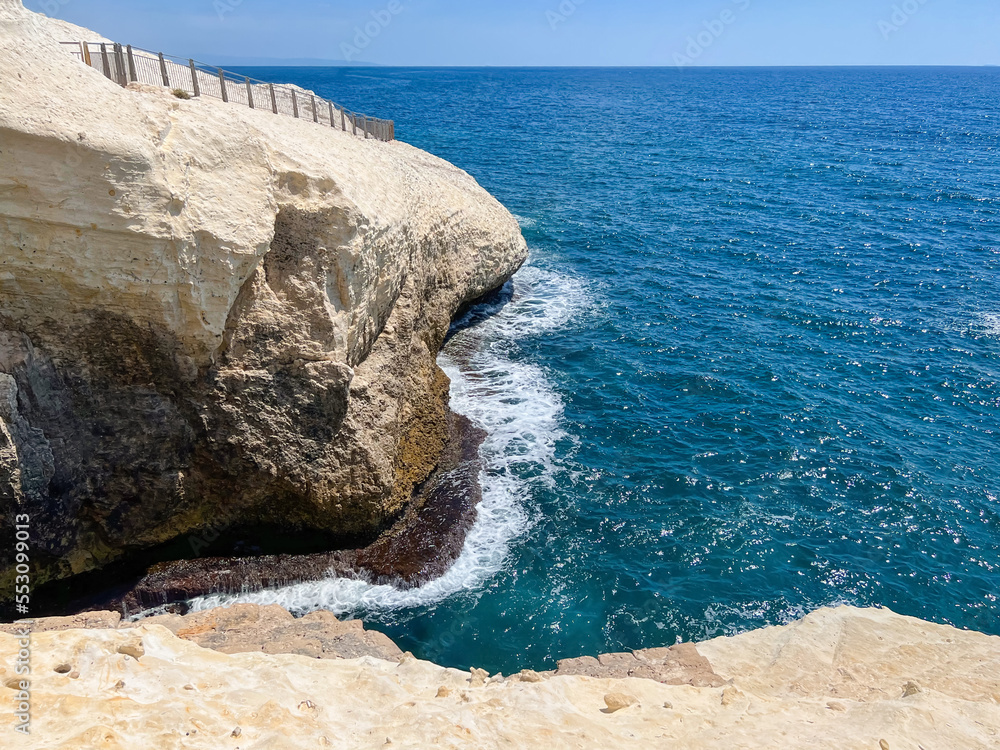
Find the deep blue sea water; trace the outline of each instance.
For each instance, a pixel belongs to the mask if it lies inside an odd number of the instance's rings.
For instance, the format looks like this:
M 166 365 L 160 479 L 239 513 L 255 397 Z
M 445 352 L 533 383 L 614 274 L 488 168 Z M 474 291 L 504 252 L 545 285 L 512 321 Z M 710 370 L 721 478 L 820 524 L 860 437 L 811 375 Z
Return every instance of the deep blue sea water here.
M 550 668 L 556 658 L 675 643 L 780 623 L 831 603 L 886 606 L 904 614 L 1000 634 L 1000 122 L 1000 69 L 722 69 L 504 70 L 257 68 L 256 77 L 297 83 L 359 111 L 396 120 L 398 137 L 467 169 L 520 219 L 533 256 L 513 282 L 509 301 L 454 337 L 441 361 L 453 379 L 453 405 L 487 426 L 485 503 L 462 560 L 443 580 L 411 593 L 343 581 L 294 587 L 273 597 L 300 610 L 324 606 L 363 617 L 419 656 L 457 667 Z

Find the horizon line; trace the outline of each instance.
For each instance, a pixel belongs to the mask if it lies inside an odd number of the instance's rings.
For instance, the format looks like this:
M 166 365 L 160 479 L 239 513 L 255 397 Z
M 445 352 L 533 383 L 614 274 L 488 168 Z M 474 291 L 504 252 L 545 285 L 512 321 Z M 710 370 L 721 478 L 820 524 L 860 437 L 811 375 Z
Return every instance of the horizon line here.
M 342 61 L 318 62 L 314 64 L 297 64 L 293 62 L 281 62 L 287 58 L 275 58 L 273 63 L 266 64 L 230 62 L 226 64 L 242 67 L 326 67 L 349 68 L 440 69 L 482 69 L 486 68 L 505 69 L 671 69 L 679 70 L 696 69 L 768 69 L 867 68 L 1000 68 L 1000 63 L 967 64 L 947 63 L 897 63 L 893 64 L 875 63 L 796 64 L 670 65 L 579 65 L 559 64 L 537 65 L 475 64 L 394 64 Z

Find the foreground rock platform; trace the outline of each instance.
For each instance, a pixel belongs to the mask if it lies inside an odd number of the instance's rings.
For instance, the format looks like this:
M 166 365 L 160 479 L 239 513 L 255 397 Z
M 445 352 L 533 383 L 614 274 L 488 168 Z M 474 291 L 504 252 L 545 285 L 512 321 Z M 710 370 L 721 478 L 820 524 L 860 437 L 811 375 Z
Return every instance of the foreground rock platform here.
M 316 654 L 263 653 L 253 633 L 330 622 L 326 616 L 291 623 L 277 608 L 241 608 L 118 627 L 114 614 L 80 614 L 75 624 L 108 625 L 105 629 L 49 630 L 33 634 L 32 736 L 15 735 L 10 714 L 0 717 L 4 748 L 212 748 L 673 748 L 837 748 L 845 750 L 990 749 L 1000 746 L 1000 638 L 924 622 L 885 610 L 823 609 L 791 624 L 670 650 L 658 649 L 559 665 L 561 670 L 631 669 L 644 660 L 673 666 L 674 685 L 638 676 L 615 677 L 527 672 L 507 678 L 443 668 L 405 654 L 394 658 L 315 659 Z M 0 682 L 10 686 L 17 639 L 0 633 Z M 252 653 L 219 653 L 184 638 L 236 649 L 241 632 Z M 41 624 L 62 628 L 75 622 L 66 618 Z
M 184 616 L 168 614 L 147 618 L 135 623 L 123 620 L 118 612 L 88 612 L 77 615 L 36 619 L 31 627 L 34 633 L 76 630 L 131 629 L 156 625 L 165 627 L 178 637 L 223 653 L 260 652 L 274 654 L 296 654 L 315 658 L 350 659 L 370 656 L 391 661 L 402 656 L 402 651 L 383 633 L 365 630 L 360 620 L 342 621 L 327 611 L 317 611 L 297 620 L 283 607 L 275 605 L 266 606 L 239 604 L 231 607 L 213 609 Z M 0 624 L 0 632 L 15 633 L 20 629 L 17 625 Z

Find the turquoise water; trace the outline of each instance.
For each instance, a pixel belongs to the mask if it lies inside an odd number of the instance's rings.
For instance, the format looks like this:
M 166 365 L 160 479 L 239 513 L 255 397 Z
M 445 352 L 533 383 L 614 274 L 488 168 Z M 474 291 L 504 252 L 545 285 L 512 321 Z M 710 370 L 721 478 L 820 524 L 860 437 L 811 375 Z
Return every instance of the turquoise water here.
M 1000 634 L 1000 113 L 1000 69 L 568 70 L 253 69 L 257 77 L 292 81 L 361 111 L 396 119 L 399 137 L 467 169 L 519 217 L 533 255 L 491 317 L 478 310 L 441 357 L 453 381 L 453 405 L 487 426 L 485 504 L 463 557 L 446 579 L 411 593 L 341 581 L 299 586 L 269 596 L 302 611 L 321 605 L 362 617 L 420 656 L 453 666 L 504 670 L 551 667 L 557 658 L 700 639 L 782 622 L 828 604 L 884 605 L 905 614 Z

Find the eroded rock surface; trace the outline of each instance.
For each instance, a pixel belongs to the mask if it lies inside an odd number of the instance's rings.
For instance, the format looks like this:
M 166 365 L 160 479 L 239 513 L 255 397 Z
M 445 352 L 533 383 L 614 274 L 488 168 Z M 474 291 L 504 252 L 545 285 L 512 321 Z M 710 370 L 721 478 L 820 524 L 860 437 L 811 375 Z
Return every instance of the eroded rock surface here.
M 352 659 L 368 656 L 394 661 L 402 656 L 402 652 L 385 634 L 364 629 L 360 621 L 341 621 L 331 613 L 324 611 L 313 612 L 298 620 L 279 606 L 235 605 L 229 608 L 221 608 L 182 616 L 164 615 L 142 620 L 137 627 L 153 624 L 163 625 L 180 638 L 194 642 L 203 647 L 226 653 L 262 652 L 272 654 L 296 654 L 315 658 L 338 659 Z
M 283 607 L 275 605 L 265 606 L 240 604 L 225 608 L 218 608 L 184 616 L 168 614 L 147 618 L 136 623 L 123 620 L 118 612 L 91 612 L 70 616 L 43 618 L 33 621 L 32 631 L 36 633 L 74 630 L 133 629 L 159 624 L 180 638 L 223 653 L 262 652 L 272 654 L 293 654 L 326 659 L 353 659 L 365 656 L 394 660 L 402 656 L 402 652 L 391 639 L 379 632 L 366 630 L 359 620 L 342 621 L 328 611 L 317 611 L 297 620 Z M 0 632 L 17 633 L 21 626 L 12 624 L 0 624 Z M 134 640 L 125 648 L 135 648 Z
M 315 659 L 326 654 L 307 650 L 307 656 L 261 653 L 254 638 L 268 627 L 292 627 L 286 616 L 270 608 L 248 608 L 163 620 L 178 633 L 148 621 L 127 629 L 48 631 L 33 635 L 32 724 L 30 738 L 14 734 L 12 714 L 0 713 L 0 730 L 10 748 L 191 748 L 250 747 L 311 748 L 457 747 L 466 748 L 620 748 L 682 747 L 691 749 L 836 748 L 843 750 L 951 748 L 990 750 L 1000 744 L 1000 638 L 930 624 L 889 611 L 842 608 L 818 611 L 795 623 L 691 646 L 680 659 L 708 667 L 724 681 L 719 685 L 668 684 L 635 676 L 618 678 L 529 674 L 503 680 L 476 669 L 464 673 L 411 658 Z M 177 636 L 182 634 L 227 648 L 227 640 L 248 636 L 253 653 L 219 654 Z M 0 666 L 14 663 L 17 638 L 0 633 Z M 1 666 L 0 692 L 14 685 L 10 668 Z M 307 630 L 287 638 L 292 645 L 308 641 Z M 326 627 L 326 618 L 315 618 L 318 629 Z
M 725 684 L 725 680 L 715 673 L 709 661 L 703 657 L 693 643 L 684 643 L 672 647 L 641 650 L 632 652 L 605 654 L 598 657 L 587 656 L 559 661 L 556 676 L 580 675 L 601 678 L 622 678 L 631 677 L 649 679 L 666 684 L 677 685 L 691 685 L 697 687 L 717 687 Z
M 165 562 L 154 566 L 136 582 L 112 597 L 71 604 L 70 609 L 105 608 L 121 612 L 129 616 L 166 605 L 185 613 L 188 599 L 217 593 L 272 589 L 297 582 L 322 579 L 333 575 L 404 588 L 410 588 L 442 576 L 462 551 L 466 534 L 474 522 L 481 493 L 478 481 L 481 468 L 478 450 L 486 434 L 461 415 L 449 414 L 449 436 L 435 472 L 421 487 L 413 501 L 395 524 L 367 547 L 303 555 L 262 555 L 238 558 L 205 558 Z
M 452 316 L 463 304 L 503 284 L 527 256 L 515 218 L 462 171 L 409 145 L 360 139 L 330 128 L 204 98 L 181 101 L 164 89 L 134 85 L 126 90 L 76 60 L 58 43 L 77 30 L 24 10 L 19 0 L 0 0 L 0 514 L 31 514 L 36 584 L 101 566 L 121 556 L 210 526 L 257 525 L 370 537 L 397 516 L 436 466 L 446 439 L 448 381 L 434 362 Z

